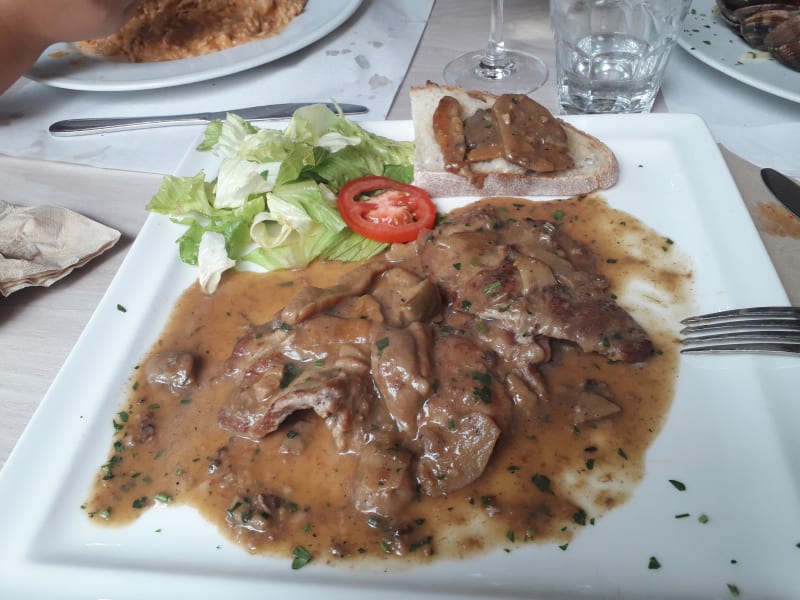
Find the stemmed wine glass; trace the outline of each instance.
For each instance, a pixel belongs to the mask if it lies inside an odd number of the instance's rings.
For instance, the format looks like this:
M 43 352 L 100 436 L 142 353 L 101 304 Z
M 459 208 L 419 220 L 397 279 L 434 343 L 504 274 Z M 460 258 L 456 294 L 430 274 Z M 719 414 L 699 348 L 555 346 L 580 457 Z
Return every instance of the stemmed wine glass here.
M 503 0 L 491 0 L 490 37 L 486 48 L 462 55 L 445 66 L 443 74 L 446 83 L 469 89 L 481 90 L 496 94 L 511 93 L 530 93 L 543 85 L 548 77 L 548 70 L 543 61 L 534 55 L 520 50 L 506 49 L 503 38 Z

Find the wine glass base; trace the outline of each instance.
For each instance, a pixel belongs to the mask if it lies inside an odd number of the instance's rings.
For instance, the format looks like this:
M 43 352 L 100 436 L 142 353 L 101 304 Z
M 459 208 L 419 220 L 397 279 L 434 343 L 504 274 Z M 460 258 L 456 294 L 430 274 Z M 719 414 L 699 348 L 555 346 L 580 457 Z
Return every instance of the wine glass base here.
M 460 86 L 466 89 L 486 91 L 494 94 L 515 93 L 527 94 L 539 88 L 547 81 L 548 69 L 544 62 L 534 55 L 522 51 L 505 49 L 507 60 L 505 66 L 499 67 L 485 63 L 485 51 L 476 51 L 465 54 L 447 64 L 443 73 L 445 82 L 450 85 Z

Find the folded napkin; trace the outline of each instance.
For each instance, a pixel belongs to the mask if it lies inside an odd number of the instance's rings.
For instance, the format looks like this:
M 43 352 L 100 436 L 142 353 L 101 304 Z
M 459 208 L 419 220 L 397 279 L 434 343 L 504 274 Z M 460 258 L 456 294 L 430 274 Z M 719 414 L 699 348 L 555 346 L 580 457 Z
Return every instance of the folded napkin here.
M 25 207 L 15 206 L 0 199 L 0 293 L 6 297 L 17 290 L 30 286 L 49 286 L 113 246 L 120 238 L 119 232 L 79 214 L 64 208 L 49 206 Z

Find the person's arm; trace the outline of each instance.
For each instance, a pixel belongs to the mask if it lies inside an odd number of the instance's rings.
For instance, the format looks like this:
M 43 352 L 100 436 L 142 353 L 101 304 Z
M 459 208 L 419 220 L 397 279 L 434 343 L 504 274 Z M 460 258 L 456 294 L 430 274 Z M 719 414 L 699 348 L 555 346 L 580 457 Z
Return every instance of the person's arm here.
M 92 38 L 104 37 L 115 32 L 132 16 L 138 0 L 0 0 L 0 94 L 4 91 L 29 69 L 50 44 L 61 41 L 75 41 Z

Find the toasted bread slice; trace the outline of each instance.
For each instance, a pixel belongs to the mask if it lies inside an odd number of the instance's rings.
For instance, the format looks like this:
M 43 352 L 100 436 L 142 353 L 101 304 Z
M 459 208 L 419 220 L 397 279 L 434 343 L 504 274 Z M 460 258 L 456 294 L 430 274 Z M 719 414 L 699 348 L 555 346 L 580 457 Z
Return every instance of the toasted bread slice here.
M 457 99 L 461 105 L 464 119 L 478 111 L 492 106 L 497 96 L 488 93 L 469 91 L 456 87 L 444 86 L 429 82 L 424 86 L 412 87 L 410 93 L 411 107 L 415 137 L 415 184 L 427 190 L 432 197 L 505 195 L 514 196 L 556 196 L 582 194 L 611 187 L 618 180 L 619 166 L 613 151 L 598 139 L 559 119 L 567 134 L 569 153 L 574 161 L 574 168 L 550 173 L 539 173 L 526 170 L 501 158 L 472 164 L 473 173 L 486 174 L 482 187 L 476 187 L 465 177 L 445 170 L 444 158 L 433 131 L 433 115 L 442 97 L 448 95 Z

